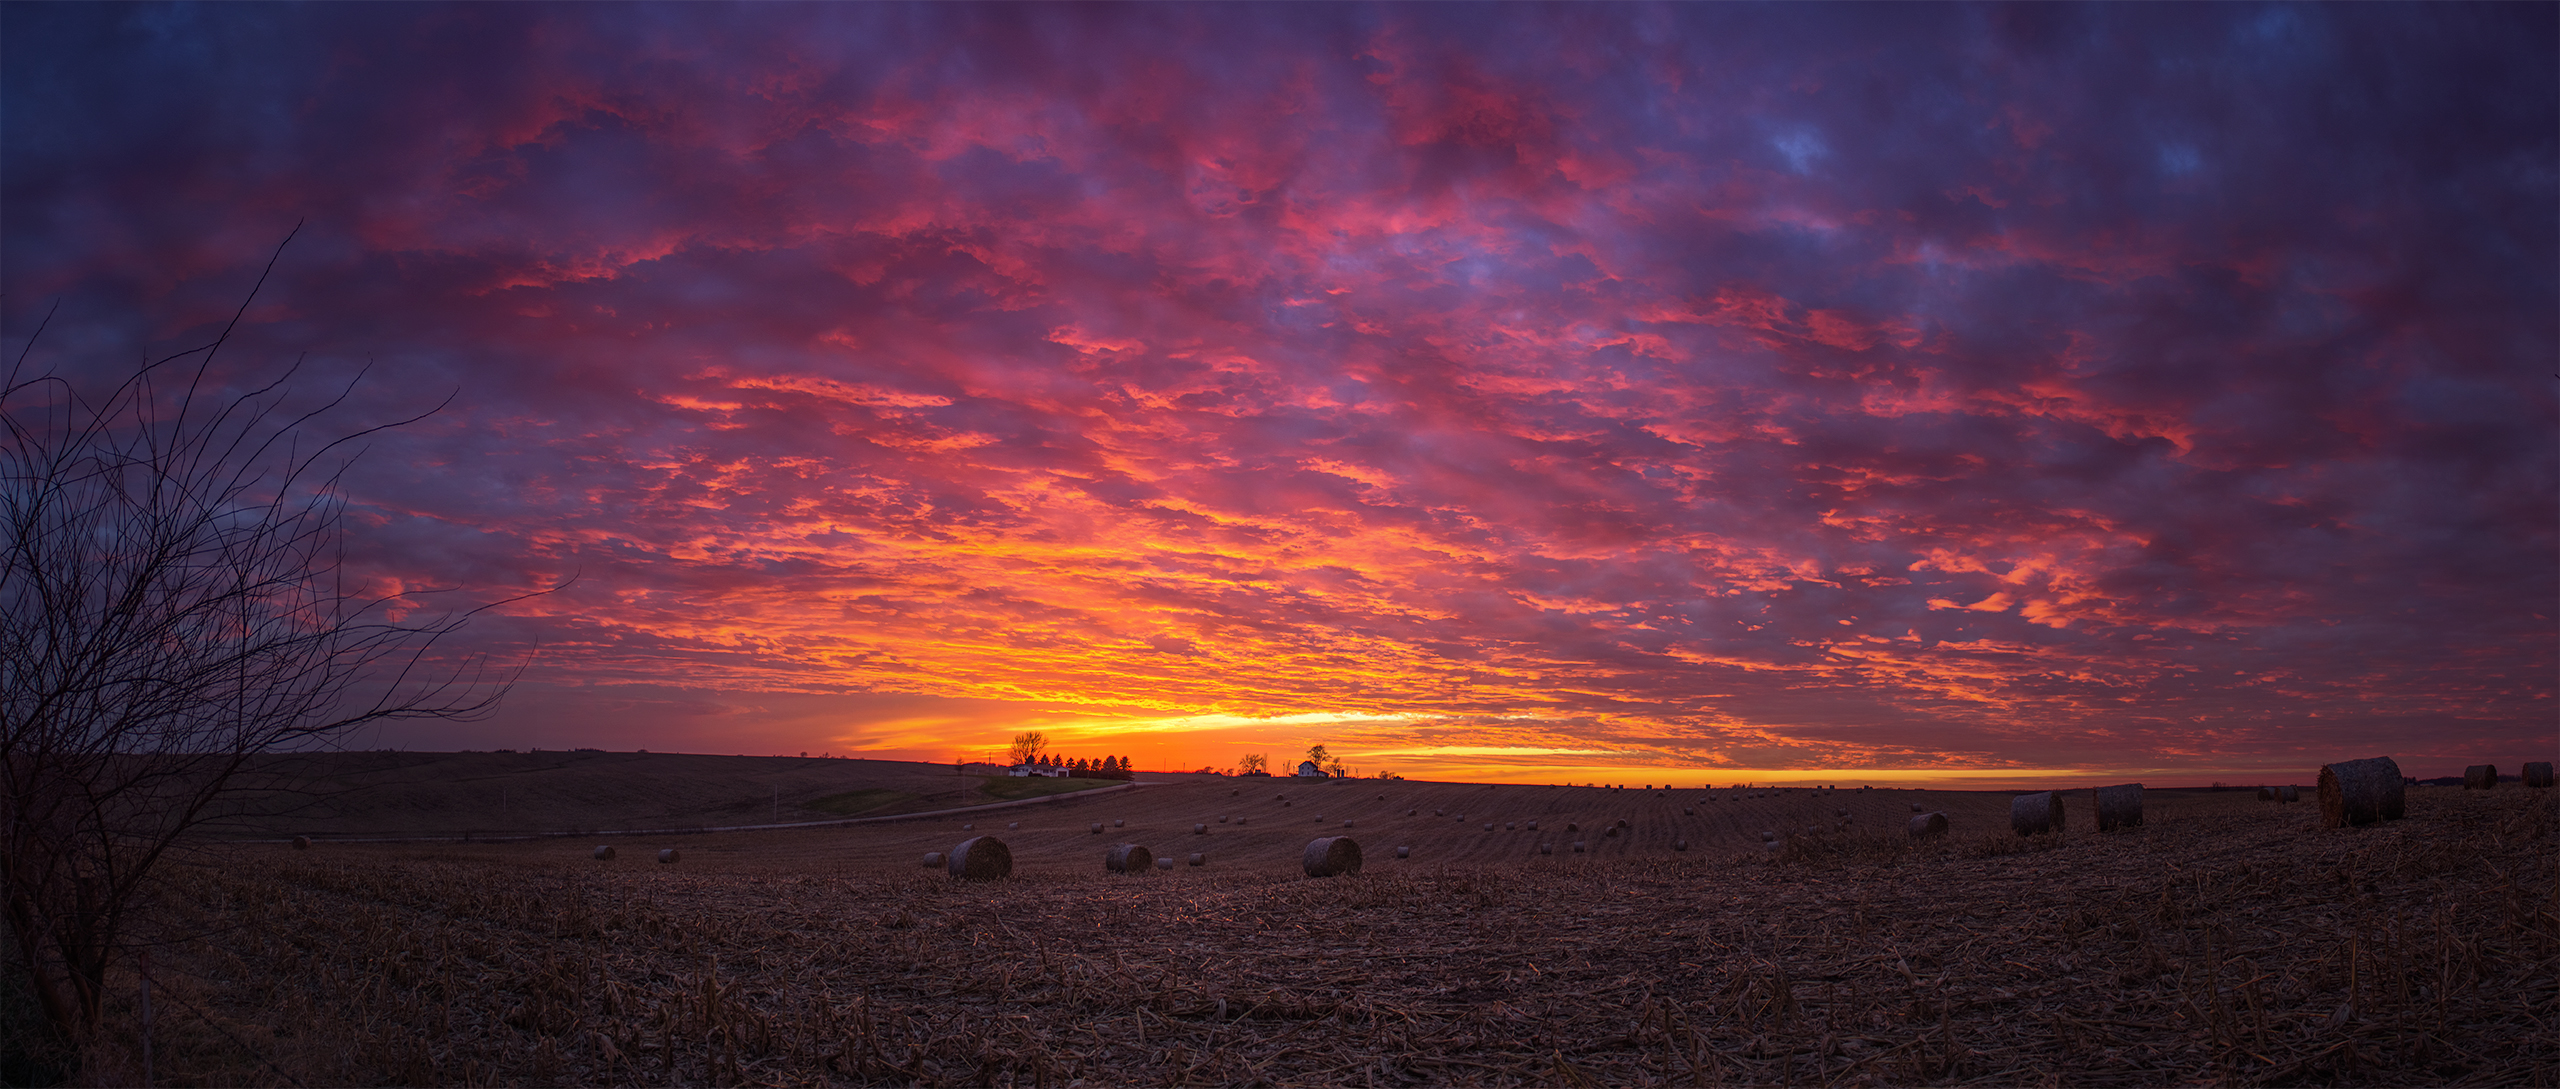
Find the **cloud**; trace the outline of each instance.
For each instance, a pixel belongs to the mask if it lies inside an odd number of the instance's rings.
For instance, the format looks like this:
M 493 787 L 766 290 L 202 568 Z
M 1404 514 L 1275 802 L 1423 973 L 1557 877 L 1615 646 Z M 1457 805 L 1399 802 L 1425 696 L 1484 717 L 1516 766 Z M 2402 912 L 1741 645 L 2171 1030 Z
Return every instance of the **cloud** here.
M 353 483 L 360 565 L 399 583 L 506 590 L 580 579 L 477 630 L 496 651 L 540 641 L 545 684 L 684 685 L 740 707 L 870 694 L 1004 707 L 944 733 L 999 732 L 1039 707 L 1132 722 L 1380 715 L 1454 736 L 1357 735 L 1381 753 L 1601 752 L 1692 768 L 2219 767 L 2238 759 L 2309 760 L 2350 736 L 2484 749 L 2546 734 L 2554 670 L 2552 404 L 2532 362 L 2552 356 L 2554 123 L 2548 9 L 1896 9 L 1847 28 L 1788 9 L 1129 8 L 766 8 L 13 9 L 6 43 L 7 332 L 19 338 L 61 297 L 41 358 L 114 361 L 203 335 L 291 222 L 308 219 L 235 358 L 374 366 L 351 419 L 459 397 L 442 416 L 375 439 Z M 632 712 L 659 738 L 732 736 L 671 704 Z

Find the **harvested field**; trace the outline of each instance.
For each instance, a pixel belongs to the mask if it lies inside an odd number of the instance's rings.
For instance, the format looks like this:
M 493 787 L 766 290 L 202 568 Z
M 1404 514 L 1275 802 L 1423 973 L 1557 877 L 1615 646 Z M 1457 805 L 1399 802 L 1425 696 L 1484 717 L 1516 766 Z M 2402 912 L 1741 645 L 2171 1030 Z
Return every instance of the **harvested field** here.
M 1212 826 L 1218 865 L 1127 880 L 1097 867 L 1089 813 L 1124 813 L 1139 843 L 1228 810 L 1266 816 L 1279 802 L 1230 799 L 1231 781 L 1174 779 L 1132 793 L 1038 805 L 1014 835 L 1011 880 L 960 884 L 914 860 L 959 842 L 958 820 L 635 841 L 625 858 L 681 847 L 683 866 L 594 862 L 588 842 L 214 847 L 177 873 L 175 932 L 213 936 L 154 951 L 160 988 L 200 1013 L 160 1013 L 159 1077 L 173 1083 L 358 1083 L 727 1084 L 1792 1084 L 2545 1084 L 2560 1078 L 2560 799 L 2545 791 L 2411 790 L 2406 820 L 2331 831 L 2311 807 L 2260 806 L 2252 794 L 2147 790 L 2144 824 L 2107 834 L 2013 835 L 2007 792 L 1774 792 L 1758 799 L 1398 783 L 1383 801 L 1344 787 L 1292 786 L 1422 857 L 1321 881 L 1300 876 L 1307 829 Z M 1470 814 L 1630 827 L 1581 854 L 1537 854 L 1538 837 L 1419 816 L 1465 789 Z M 1801 826 L 1844 807 L 1863 829 L 1758 848 L 1758 828 Z M 1954 823 L 1949 836 L 1912 842 L 1902 829 L 1915 796 Z

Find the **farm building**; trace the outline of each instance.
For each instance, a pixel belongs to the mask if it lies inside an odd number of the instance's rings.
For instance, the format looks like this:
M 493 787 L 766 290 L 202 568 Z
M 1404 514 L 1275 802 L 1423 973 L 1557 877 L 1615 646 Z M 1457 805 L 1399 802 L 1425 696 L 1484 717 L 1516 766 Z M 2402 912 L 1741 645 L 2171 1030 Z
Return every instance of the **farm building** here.
M 1296 777 L 1307 778 L 1328 778 L 1327 773 L 1313 761 L 1301 761 L 1295 774 Z
M 1011 766 L 1008 770 L 1008 774 L 1013 777 L 1069 777 L 1071 771 L 1067 766 L 1044 763 L 1024 763 Z

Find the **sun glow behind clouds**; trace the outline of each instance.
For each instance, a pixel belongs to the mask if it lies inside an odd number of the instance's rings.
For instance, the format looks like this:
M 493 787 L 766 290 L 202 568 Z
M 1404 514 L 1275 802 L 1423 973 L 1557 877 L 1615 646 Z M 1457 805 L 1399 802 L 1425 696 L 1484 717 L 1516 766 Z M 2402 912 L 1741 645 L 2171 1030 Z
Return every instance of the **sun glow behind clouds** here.
M 239 339 L 237 359 L 384 360 L 354 407 L 380 421 L 465 390 L 443 415 L 381 436 L 350 482 L 357 568 L 388 585 L 571 589 L 474 624 L 480 650 L 543 649 L 533 678 L 581 693 L 661 687 L 549 744 L 979 754 L 1030 728 L 1153 766 L 1212 766 L 1325 741 L 1355 766 L 1453 778 L 1650 780 L 2185 774 L 2393 751 L 2414 771 L 2546 744 L 2559 651 L 2554 408 L 2532 362 L 2553 356 L 2553 177 L 2554 102 L 2549 5 L 2305 7 L 2277 65 L 2241 9 L 2181 6 L 1792 8 L 1348 6 L 205 7 L 168 9 L 191 33 L 160 38 L 113 7 L 9 7 L 4 320 L 16 337 L 65 299 L 49 337 L 119 360 L 202 337 L 231 313 L 277 206 L 311 219 Z M 546 731 L 566 697 L 515 702 L 488 730 Z M 2398 82 L 2345 79 L 2385 59 Z

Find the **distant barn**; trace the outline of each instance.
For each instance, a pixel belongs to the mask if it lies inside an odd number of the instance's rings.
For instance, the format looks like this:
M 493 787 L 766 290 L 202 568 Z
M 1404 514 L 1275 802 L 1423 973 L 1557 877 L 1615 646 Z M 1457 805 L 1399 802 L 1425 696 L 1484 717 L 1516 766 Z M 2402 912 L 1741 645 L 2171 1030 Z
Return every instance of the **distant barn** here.
M 1304 778 L 1329 778 L 1327 774 L 1315 761 L 1301 761 L 1294 776 Z

